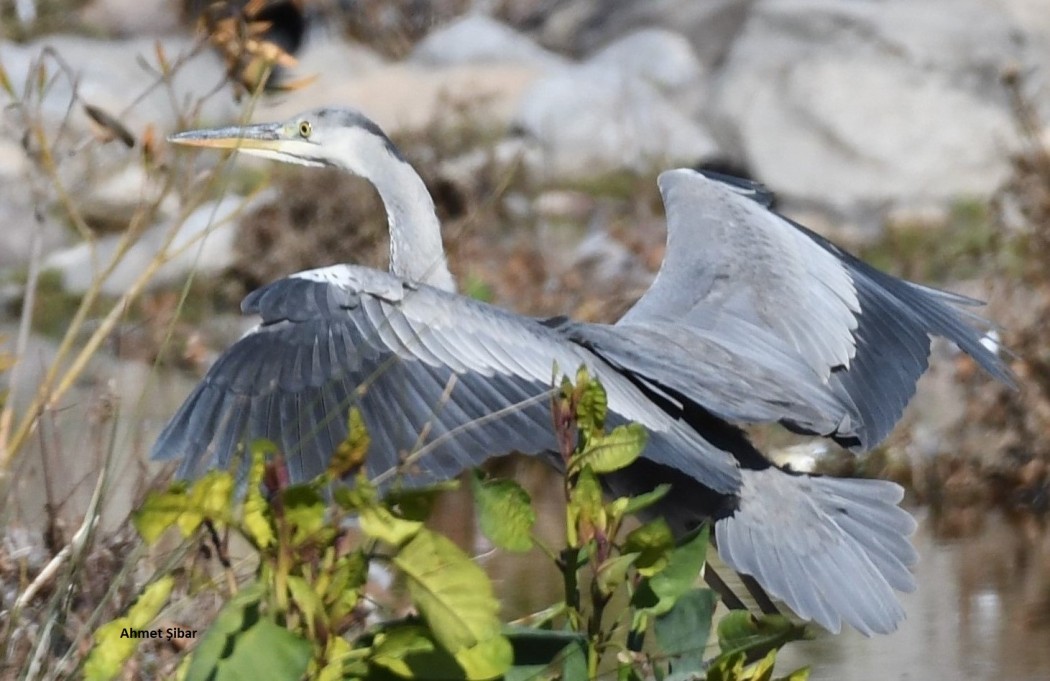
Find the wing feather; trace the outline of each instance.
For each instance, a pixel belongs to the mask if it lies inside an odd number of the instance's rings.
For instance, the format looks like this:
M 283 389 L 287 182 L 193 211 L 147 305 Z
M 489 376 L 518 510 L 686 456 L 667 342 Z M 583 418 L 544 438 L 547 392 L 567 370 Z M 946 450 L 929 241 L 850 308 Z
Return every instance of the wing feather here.
M 766 329 L 782 341 L 780 351 L 793 351 L 854 413 L 833 435 L 840 442 L 860 451 L 872 448 L 890 433 L 915 391 L 917 381 L 928 366 L 931 335 L 943 336 L 971 356 L 993 377 L 1012 384 L 1009 369 L 980 342 L 989 324 L 967 308 L 979 303 L 969 298 L 901 280 L 876 270 L 810 230 L 769 210 L 764 188 L 742 180 L 726 184 L 685 168 L 662 173 L 659 182 L 667 213 L 668 245 L 666 258 L 650 289 L 623 318 L 620 324 L 674 323 L 708 331 L 727 348 L 743 348 L 751 341 L 740 321 Z M 784 381 L 799 381 L 798 374 L 785 374 Z M 756 401 L 773 396 L 756 394 Z
M 389 274 L 348 265 L 307 272 L 274 283 L 248 295 L 241 308 L 262 317 L 261 325 L 241 339 L 219 358 L 161 435 L 153 450 L 155 459 L 181 459 L 180 475 L 191 475 L 230 462 L 238 446 L 261 436 L 275 441 L 283 449 L 293 481 L 321 473 L 336 444 L 346 437 L 346 409 L 357 404 L 373 438 L 368 463 L 370 474 L 388 476 L 409 455 L 414 461 L 403 472 L 412 480 L 444 478 L 493 455 L 513 451 L 534 454 L 556 448 L 549 412 L 549 392 L 554 362 L 566 372 L 585 364 L 604 384 L 609 395 L 610 425 L 637 420 L 651 432 L 646 456 L 696 478 L 717 491 L 732 493 L 739 485 L 739 471 L 732 453 L 716 447 L 678 418 L 665 412 L 610 365 L 557 330 L 484 304 L 427 287 L 412 287 Z
M 613 326 L 585 324 L 566 324 L 566 333 L 619 369 L 680 393 L 723 419 L 736 422 L 767 422 L 787 420 L 811 432 L 831 435 L 845 422 L 856 420 L 856 410 L 848 394 L 837 394 L 802 363 L 797 356 L 768 342 L 768 331 L 752 326 L 739 347 L 725 347 L 711 331 L 654 320 L 644 326 L 624 323 Z

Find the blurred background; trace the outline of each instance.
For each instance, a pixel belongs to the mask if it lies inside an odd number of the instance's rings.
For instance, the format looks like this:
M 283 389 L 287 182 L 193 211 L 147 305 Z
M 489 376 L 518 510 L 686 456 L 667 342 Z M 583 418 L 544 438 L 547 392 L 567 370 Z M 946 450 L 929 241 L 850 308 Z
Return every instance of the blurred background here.
M 124 519 L 146 491 L 171 474 L 145 460 L 157 432 L 218 354 L 254 322 L 237 314 L 239 298 L 257 286 L 295 271 L 345 261 L 386 268 L 386 222 L 381 203 L 364 181 L 329 172 L 177 153 L 163 140 L 172 131 L 245 119 L 276 120 L 318 105 L 355 106 L 382 126 L 421 173 L 436 200 L 451 264 L 464 293 L 524 313 L 613 322 L 646 289 L 663 257 L 665 231 L 655 176 L 668 166 L 704 166 L 760 180 L 778 195 L 777 209 L 891 273 L 985 300 L 1020 390 L 993 384 L 953 348 L 935 344 L 931 367 L 902 423 L 884 445 L 863 460 L 768 429 L 753 436 L 776 459 L 826 472 L 887 477 L 903 483 L 919 524 L 918 592 L 904 597 L 908 619 L 897 634 L 868 640 L 852 632 L 787 647 L 781 657 L 785 669 L 812 663 L 814 679 L 997 679 L 1016 681 L 1050 678 L 1050 34 L 1050 4 L 1043 0 L 307 0 L 214 3 L 197 0 L 0 0 L 0 518 L 0 610 L 71 538 L 94 503 L 103 520 L 81 596 L 86 608 L 105 591 L 133 538 Z M 548 605 L 558 594 L 557 573 L 541 560 L 488 557 L 510 617 Z M 511 458 L 500 466 L 526 480 L 552 528 L 560 527 L 559 487 L 530 462 Z M 481 552 L 467 500 L 450 498 L 443 516 L 446 531 Z M 100 469 L 114 472 L 101 502 L 93 501 Z

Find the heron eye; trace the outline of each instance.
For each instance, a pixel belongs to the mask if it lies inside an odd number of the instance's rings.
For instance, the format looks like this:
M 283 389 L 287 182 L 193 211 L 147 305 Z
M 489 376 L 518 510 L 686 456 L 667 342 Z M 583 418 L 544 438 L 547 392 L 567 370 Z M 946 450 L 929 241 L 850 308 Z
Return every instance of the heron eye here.
M 305 138 L 309 138 L 312 132 L 312 125 L 307 121 L 302 121 L 299 125 L 299 133 L 301 137 Z

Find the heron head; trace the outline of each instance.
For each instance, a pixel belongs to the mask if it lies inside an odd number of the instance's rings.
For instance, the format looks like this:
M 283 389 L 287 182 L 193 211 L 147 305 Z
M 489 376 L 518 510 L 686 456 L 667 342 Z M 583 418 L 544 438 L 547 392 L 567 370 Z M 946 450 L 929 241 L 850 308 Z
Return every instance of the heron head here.
M 231 149 L 244 153 L 290 163 L 315 167 L 336 167 L 367 178 L 384 162 L 403 159 L 386 134 L 371 120 L 355 110 L 343 108 L 323 108 L 305 112 L 281 122 L 192 130 L 171 135 L 168 140 L 173 143 L 192 146 Z

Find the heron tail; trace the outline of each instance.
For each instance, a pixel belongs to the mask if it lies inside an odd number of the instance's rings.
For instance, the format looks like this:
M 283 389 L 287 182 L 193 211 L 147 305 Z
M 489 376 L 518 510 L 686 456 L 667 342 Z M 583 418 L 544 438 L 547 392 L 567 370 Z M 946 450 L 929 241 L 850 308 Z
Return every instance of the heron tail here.
M 771 594 L 804 619 L 813 621 L 836 634 L 844 621 L 866 635 L 894 632 L 905 613 L 894 591 L 911 592 L 916 586 L 909 568 L 918 559 L 909 539 L 917 526 L 912 516 L 898 506 L 904 494 L 901 486 L 888 481 L 823 477 L 795 474 L 771 467 L 760 470 L 745 470 L 736 508 L 715 520 L 715 535 L 720 558 L 733 569 L 752 576 Z

